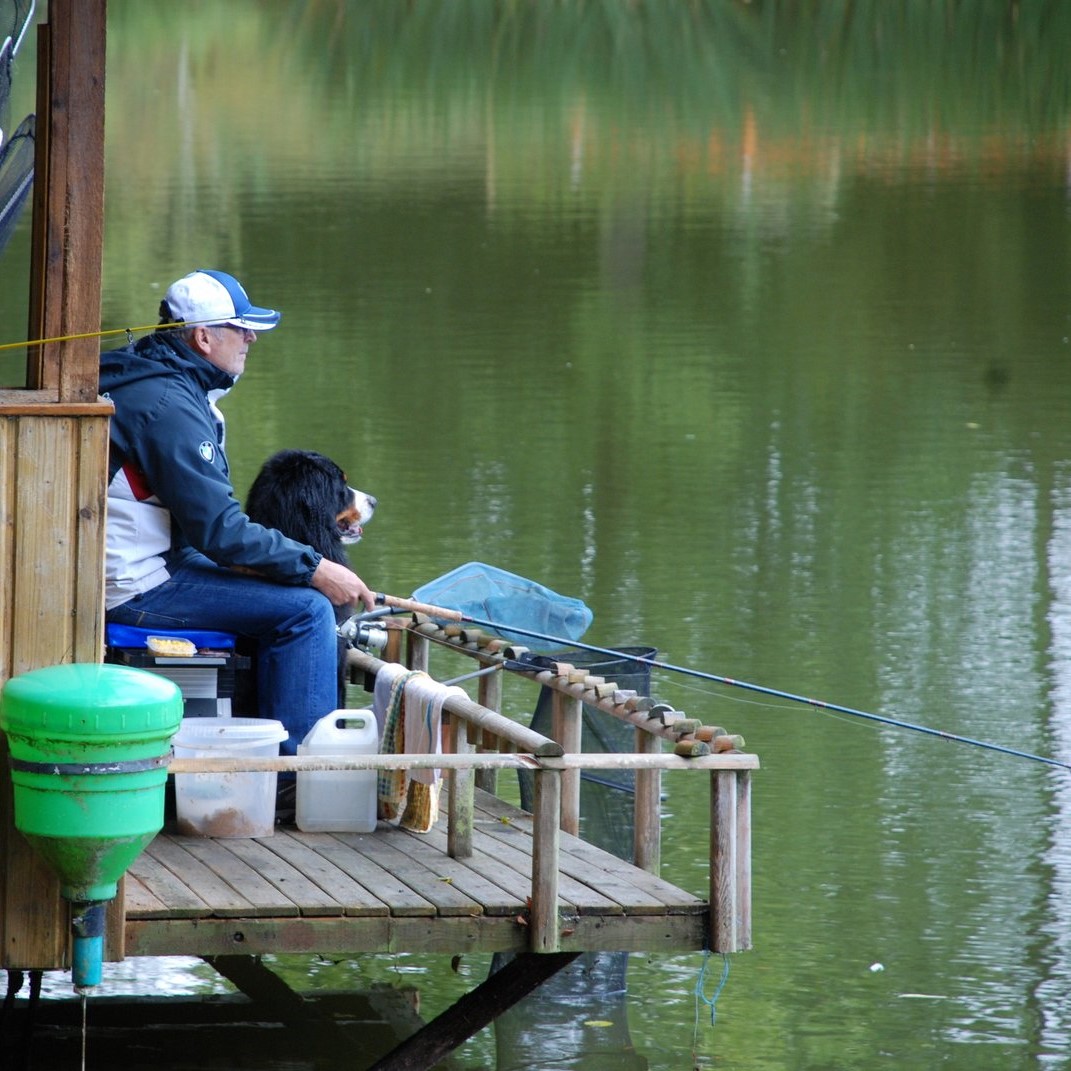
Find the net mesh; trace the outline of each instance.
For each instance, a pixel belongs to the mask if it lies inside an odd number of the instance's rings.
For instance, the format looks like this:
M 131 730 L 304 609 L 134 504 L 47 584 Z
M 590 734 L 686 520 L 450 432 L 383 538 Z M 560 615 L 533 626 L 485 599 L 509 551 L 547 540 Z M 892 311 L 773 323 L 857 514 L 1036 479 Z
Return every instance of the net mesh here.
M 561 640 L 578 640 L 591 624 L 593 613 L 581 600 L 560 594 L 536 582 L 480 562 L 469 562 L 422 586 L 413 593 L 413 598 L 419 601 L 459 612 L 467 618 L 493 623 L 495 632 L 503 638 L 536 650 L 547 643 L 557 647 Z M 532 636 L 510 629 L 522 629 L 539 635 Z

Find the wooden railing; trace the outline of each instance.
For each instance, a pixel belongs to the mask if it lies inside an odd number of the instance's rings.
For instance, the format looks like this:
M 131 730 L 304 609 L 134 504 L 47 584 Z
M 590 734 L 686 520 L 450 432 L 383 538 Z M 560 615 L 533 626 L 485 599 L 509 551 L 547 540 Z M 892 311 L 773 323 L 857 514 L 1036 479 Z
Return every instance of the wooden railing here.
M 579 833 L 579 779 L 582 770 L 633 770 L 636 778 L 634 864 L 653 873 L 659 870 L 661 776 L 663 771 L 704 771 L 710 776 L 710 855 L 709 878 L 710 941 L 713 951 L 732 952 L 751 947 L 750 771 L 759 767 L 758 757 L 717 741 L 738 741 L 712 726 L 716 751 L 701 738 L 711 736 L 697 721 L 597 677 L 520 669 L 510 645 L 424 623 L 403 629 L 393 623 L 386 658 L 399 662 L 401 635 L 407 639 L 405 663 L 410 669 L 428 670 L 430 645 L 438 644 L 474 658 L 487 670 L 479 678 L 479 702 L 453 691 L 443 699 L 445 754 L 379 754 L 340 759 L 307 756 L 254 759 L 172 759 L 171 773 L 229 770 L 306 771 L 350 769 L 442 769 L 446 774 L 448 852 L 457 859 L 471 856 L 475 787 L 495 791 L 497 770 L 529 770 L 534 780 L 532 881 L 529 930 L 532 952 L 555 952 L 561 947 L 558 896 L 560 832 Z M 502 672 L 514 672 L 554 691 L 551 738 L 501 714 Z M 597 708 L 636 727 L 636 750 L 632 753 L 593 753 L 580 750 L 583 705 Z M 366 675 L 367 689 L 386 662 L 365 651 L 350 651 L 350 667 Z M 673 754 L 662 750 L 667 740 L 675 746 Z

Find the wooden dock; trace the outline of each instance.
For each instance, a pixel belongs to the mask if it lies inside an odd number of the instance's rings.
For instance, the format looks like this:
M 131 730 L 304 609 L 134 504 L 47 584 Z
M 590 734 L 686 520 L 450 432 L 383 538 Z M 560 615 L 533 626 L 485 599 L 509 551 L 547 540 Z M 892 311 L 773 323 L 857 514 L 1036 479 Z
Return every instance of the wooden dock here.
M 308 834 L 286 827 L 265 838 L 224 841 L 162 833 L 130 868 L 126 881 L 126 951 L 128 955 L 256 955 L 278 951 L 347 954 L 405 951 L 448 953 L 522 951 L 529 949 L 529 911 L 532 892 L 533 816 L 487 794 L 477 792 L 472 855 L 461 860 L 450 857 L 445 828 L 419 834 L 383 823 L 371 834 Z M 708 902 L 571 835 L 560 837 L 558 910 L 561 920 L 560 951 L 688 951 L 704 947 L 709 909 Z

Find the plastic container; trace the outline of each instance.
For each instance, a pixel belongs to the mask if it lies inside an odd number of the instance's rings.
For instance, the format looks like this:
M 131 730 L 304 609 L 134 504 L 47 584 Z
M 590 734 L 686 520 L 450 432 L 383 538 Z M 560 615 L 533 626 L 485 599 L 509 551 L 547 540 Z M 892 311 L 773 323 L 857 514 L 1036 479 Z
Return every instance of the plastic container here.
M 304 832 L 372 832 L 376 827 L 376 800 L 377 776 L 374 770 L 298 772 L 296 776 L 296 826 Z M 338 710 L 318 721 L 297 748 L 297 755 L 343 758 L 377 754 L 378 750 L 378 729 L 374 713 L 371 709 Z
M 228 772 L 228 773 L 175 774 L 176 812 L 178 829 L 182 834 L 221 838 L 264 837 L 274 832 L 277 773 Z M 173 742 L 175 757 L 227 757 L 239 759 L 278 756 L 280 743 L 289 736 L 281 722 L 269 719 L 224 717 L 185 717 Z
M 0 695 L 0 725 L 6 734 L 11 763 L 16 827 L 59 874 L 63 896 L 73 901 L 108 900 L 116 895 L 118 878 L 162 827 L 169 743 L 182 718 L 182 697 L 174 683 L 142 670 L 96 663 L 63 665 L 38 669 L 6 681 Z

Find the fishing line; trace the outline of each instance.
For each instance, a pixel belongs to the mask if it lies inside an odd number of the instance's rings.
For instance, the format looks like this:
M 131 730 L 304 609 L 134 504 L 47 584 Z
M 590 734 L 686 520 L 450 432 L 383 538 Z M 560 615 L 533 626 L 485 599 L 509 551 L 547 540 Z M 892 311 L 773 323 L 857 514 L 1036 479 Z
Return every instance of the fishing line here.
M 474 617 L 455 611 L 445 610 L 464 621 L 495 631 L 526 636 L 567 648 L 575 648 L 621 660 L 637 662 L 662 670 L 750 691 L 764 695 L 810 706 L 822 712 L 834 712 L 897 728 L 935 737 L 950 742 L 963 744 L 1064 769 L 1071 770 L 1071 763 L 1006 746 L 830 702 L 820 700 L 758 684 L 582 642 L 544 634 L 513 625 L 508 625 Z M 382 601 L 393 597 L 377 596 L 377 600 Z M 397 604 L 403 604 L 405 600 L 393 600 Z
M 220 321 L 201 320 L 203 321 L 180 321 L 164 324 L 156 323 L 148 325 L 76 333 L 39 339 L 33 339 L 4 343 L 0 343 L 0 351 L 30 347 L 93 338 L 103 338 L 123 334 L 132 342 L 134 333 L 197 326 L 203 324 L 214 326 L 225 326 Z

